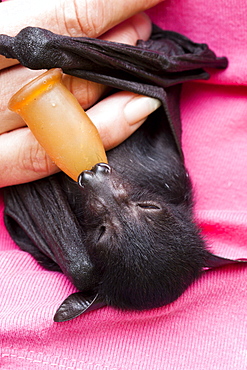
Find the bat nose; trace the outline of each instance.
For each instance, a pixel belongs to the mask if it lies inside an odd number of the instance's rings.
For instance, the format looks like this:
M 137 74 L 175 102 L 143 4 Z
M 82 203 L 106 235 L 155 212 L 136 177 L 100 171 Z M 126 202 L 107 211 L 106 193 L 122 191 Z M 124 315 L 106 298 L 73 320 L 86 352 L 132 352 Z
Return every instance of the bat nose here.
M 90 170 L 86 170 L 81 173 L 78 178 L 78 182 L 79 186 L 83 187 L 88 183 L 92 182 L 93 180 L 97 180 L 101 181 L 103 176 L 110 174 L 112 170 L 111 171 L 111 167 L 108 164 L 104 163 L 98 163 Z
M 99 163 L 95 165 L 92 169 L 92 171 L 96 173 L 96 174 L 100 173 L 105 174 L 111 173 L 111 167 L 106 163 Z
M 87 170 L 83 171 L 79 176 L 78 179 L 78 183 L 80 187 L 84 187 L 86 184 L 87 183 L 91 181 L 91 180 L 95 175 L 95 173 L 91 171 Z

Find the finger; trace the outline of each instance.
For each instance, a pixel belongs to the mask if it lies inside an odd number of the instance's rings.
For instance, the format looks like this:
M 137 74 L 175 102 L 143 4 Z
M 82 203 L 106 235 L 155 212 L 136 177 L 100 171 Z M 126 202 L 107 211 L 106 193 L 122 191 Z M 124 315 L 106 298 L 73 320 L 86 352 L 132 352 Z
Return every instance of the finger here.
M 44 71 L 32 71 L 19 65 L 8 69 L 3 70 L 0 74 L 0 84 L 1 88 L 0 103 L 1 108 L 0 115 L 0 134 L 10 130 L 24 126 L 25 124 L 21 118 L 16 114 L 8 110 L 8 102 L 12 95 L 24 85 L 42 73 Z M 112 30 L 102 36 L 105 39 L 111 38 L 111 41 L 121 42 L 134 45 L 138 39 L 145 39 L 149 38 L 151 31 L 151 20 L 143 13 L 134 16 L 130 19 L 117 26 Z M 84 109 L 86 109 L 93 105 L 106 92 L 107 88 L 103 85 L 73 77 L 65 74 L 63 80 L 66 86 L 75 96 Z
M 35 71 L 29 70 L 23 67 L 18 65 L 19 66 L 12 67 L 5 70 L 0 73 L 0 85 L 1 89 L 0 102 L 0 134 L 14 129 L 20 127 L 24 126 L 25 124 L 19 115 L 13 112 L 8 109 L 8 102 L 13 95 L 24 85 L 42 73 L 41 71 Z
M 152 24 L 150 19 L 145 13 L 141 12 L 126 20 L 111 29 L 99 37 L 100 39 L 133 45 L 135 45 L 138 39 L 147 40 L 150 36 L 152 28 Z
M 15 0 L 1 4 L 0 23 L 0 33 L 4 33 L 14 37 L 20 30 L 28 25 L 33 26 L 46 28 L 56 33 L 73 36 L 79 36 L 98 37 L 113 27 L 136 14 L 148 9 L 163 1 L 164 0 L 124 0 L 73 0 L 69 1 L 61 0 L 27 0 L 24 2 L 21 0 Z
M 10 67 L 14 65 L 19 64 L 18 60 L 14 59 L 8 59 L 1 55 L 0 56 L 0 70 L 5 68 Z
M 19 129 L 0 135 L 0 170 L 2 174 L 0 178 L 0 187 L 18 184 L 28 182 L 42 178 L 59 171 L 59 170 L 47 155 L 44 150 L 39 144 L 29 129 L 28 127 Z
M 101 35 L 118 24 L 138 13 L 139 13 L 148 9 L 163 1 L 164 0 L 124 0 L 74 0 L 72 2 L 72 6 L 67 3 L 66 12 L 60 8 L 62 15 L 58 13 L 58 18 L 64 19 L 64 23 L 60 23 L 60 33 L 65 34 L 63 33 L 69 30 L 69 34 L 76 35 L 81 34 L 90 37 L 97 37 Z M 65 26 L 64 30 L 61 29 Z
M 1 175 L 0 180 L 0 187 L 12 185 L 20 183 L 28 182 L 42 178 L 58 171 L 58 169 L 38 143 L 28 128 L 22 128 L 0 135 L 0 171 Z M 126 92 L 119 92 L 103 100 L 87 111 L 89 116 L 97 126 L 106 150 L 110 149 L 124 140 L 134 132 L 143 122 L 147 115 L 159 107 L 160 103 L 157 99 L 150 98 L 135 94 Z
M 118 145 L 130 136 L 133 132 L 137 130 L 146 119 L 148 115 L 160 107 L 161 103 L 158 99 L 151 98 L 149 97 L 128 92 L 119 92 L 107 98 L 106 98 L 88 110 L 87 113 L 99 131 L 105 149 L 108 150 Z

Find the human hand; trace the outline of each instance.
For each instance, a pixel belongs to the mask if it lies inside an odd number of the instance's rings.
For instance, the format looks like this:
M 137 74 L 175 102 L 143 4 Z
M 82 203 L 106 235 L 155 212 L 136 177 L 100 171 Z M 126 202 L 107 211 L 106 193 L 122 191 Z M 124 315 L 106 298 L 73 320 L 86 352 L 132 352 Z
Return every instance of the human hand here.
M 17 0 L 12 0 L 1 4 L 0 23 L 0 32 L 12 36 L 16 34 L 27 25 L 42 27 L 64 35 L 98 37 L 105 39 L 134 45 L 138 39 L 148 39 L 151 31 L 151 22 L 145 14 L 139 12 L 158 4 L 162 0 L 138 0 L 134 2 L 130 0 L 105 0 L 92 1 L 82 0 L 78 1 L 50 0 L 31 0 L 24 2 Z M 0 83 L 1 89 L 0 104 L 1 108 L 0 113 L 0 187 L 31 181 L 47 176 L 58 171 L 58 169 L 37 142 L 28 128 L 18 115 L 8 110 L 7 105 L 9 99 L 20 87 L 44 71 L 31 71 L 19 65 L 17 61 L 8 59 L 0 56 Z M 102 100 L 87 111 L 89 116 L 98 128 L 106 150 L 116 146 L 134 132 L 151 112 L 159 106 L 159 102 L 155 99 L 140 96 L 127 92 L 120 92 Z M 64 83 L 76 97 L 84 109 L 89 108 L 104 95 L 107 88 L 105 86 L 66 75 L 64 79 Z

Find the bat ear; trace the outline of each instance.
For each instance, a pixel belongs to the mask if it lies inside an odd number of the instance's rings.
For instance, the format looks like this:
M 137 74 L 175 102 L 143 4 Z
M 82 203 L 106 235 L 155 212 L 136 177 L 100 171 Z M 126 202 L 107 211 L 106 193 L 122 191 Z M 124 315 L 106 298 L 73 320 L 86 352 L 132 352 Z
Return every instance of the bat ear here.
M 77 292 L 72 294 L 68 296 L 60 306 L 56 312 L 54 319 L 55 322 L 61 322 L 68 321 L 72 319 L 77 317 L 83 313 L 92 311 L 102 307 L 107 304 L 100 299 L 99 300 L 98 294 L 87 295 L 87 294 L 81 292 Z
M 247 259 L 236 259 L 236 260 L 225 258 L 212 254 L 209 253 L 208 257 L 205 264 L 205 269 L 210 269 L 217 268 L 223 266 L 242 263 L 247 263 Z

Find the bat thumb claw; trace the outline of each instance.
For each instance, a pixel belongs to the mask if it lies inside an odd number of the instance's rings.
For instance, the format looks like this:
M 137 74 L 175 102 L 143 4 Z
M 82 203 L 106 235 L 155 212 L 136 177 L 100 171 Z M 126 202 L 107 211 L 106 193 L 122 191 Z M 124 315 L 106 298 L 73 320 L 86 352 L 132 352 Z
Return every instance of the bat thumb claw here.
M 247 263 L 247 259 L 231 259 L 222 257 L 212 254 L 210 254 L 206 262 L 205 269 L 211 269 L 220 267 L 228 265 L 239 264 L 245 264 Z
M 89 295 L 82 292 L 78 292 L 70 295 L 65 299 L 56 312 L 54 319 L 55 322 L 61 322 L 68 321 L 72 319 L 77 317 L 83 313 L 92 311 L 102 307 L 107 304 L 101 300 L 98 296 L 98 294 Z

